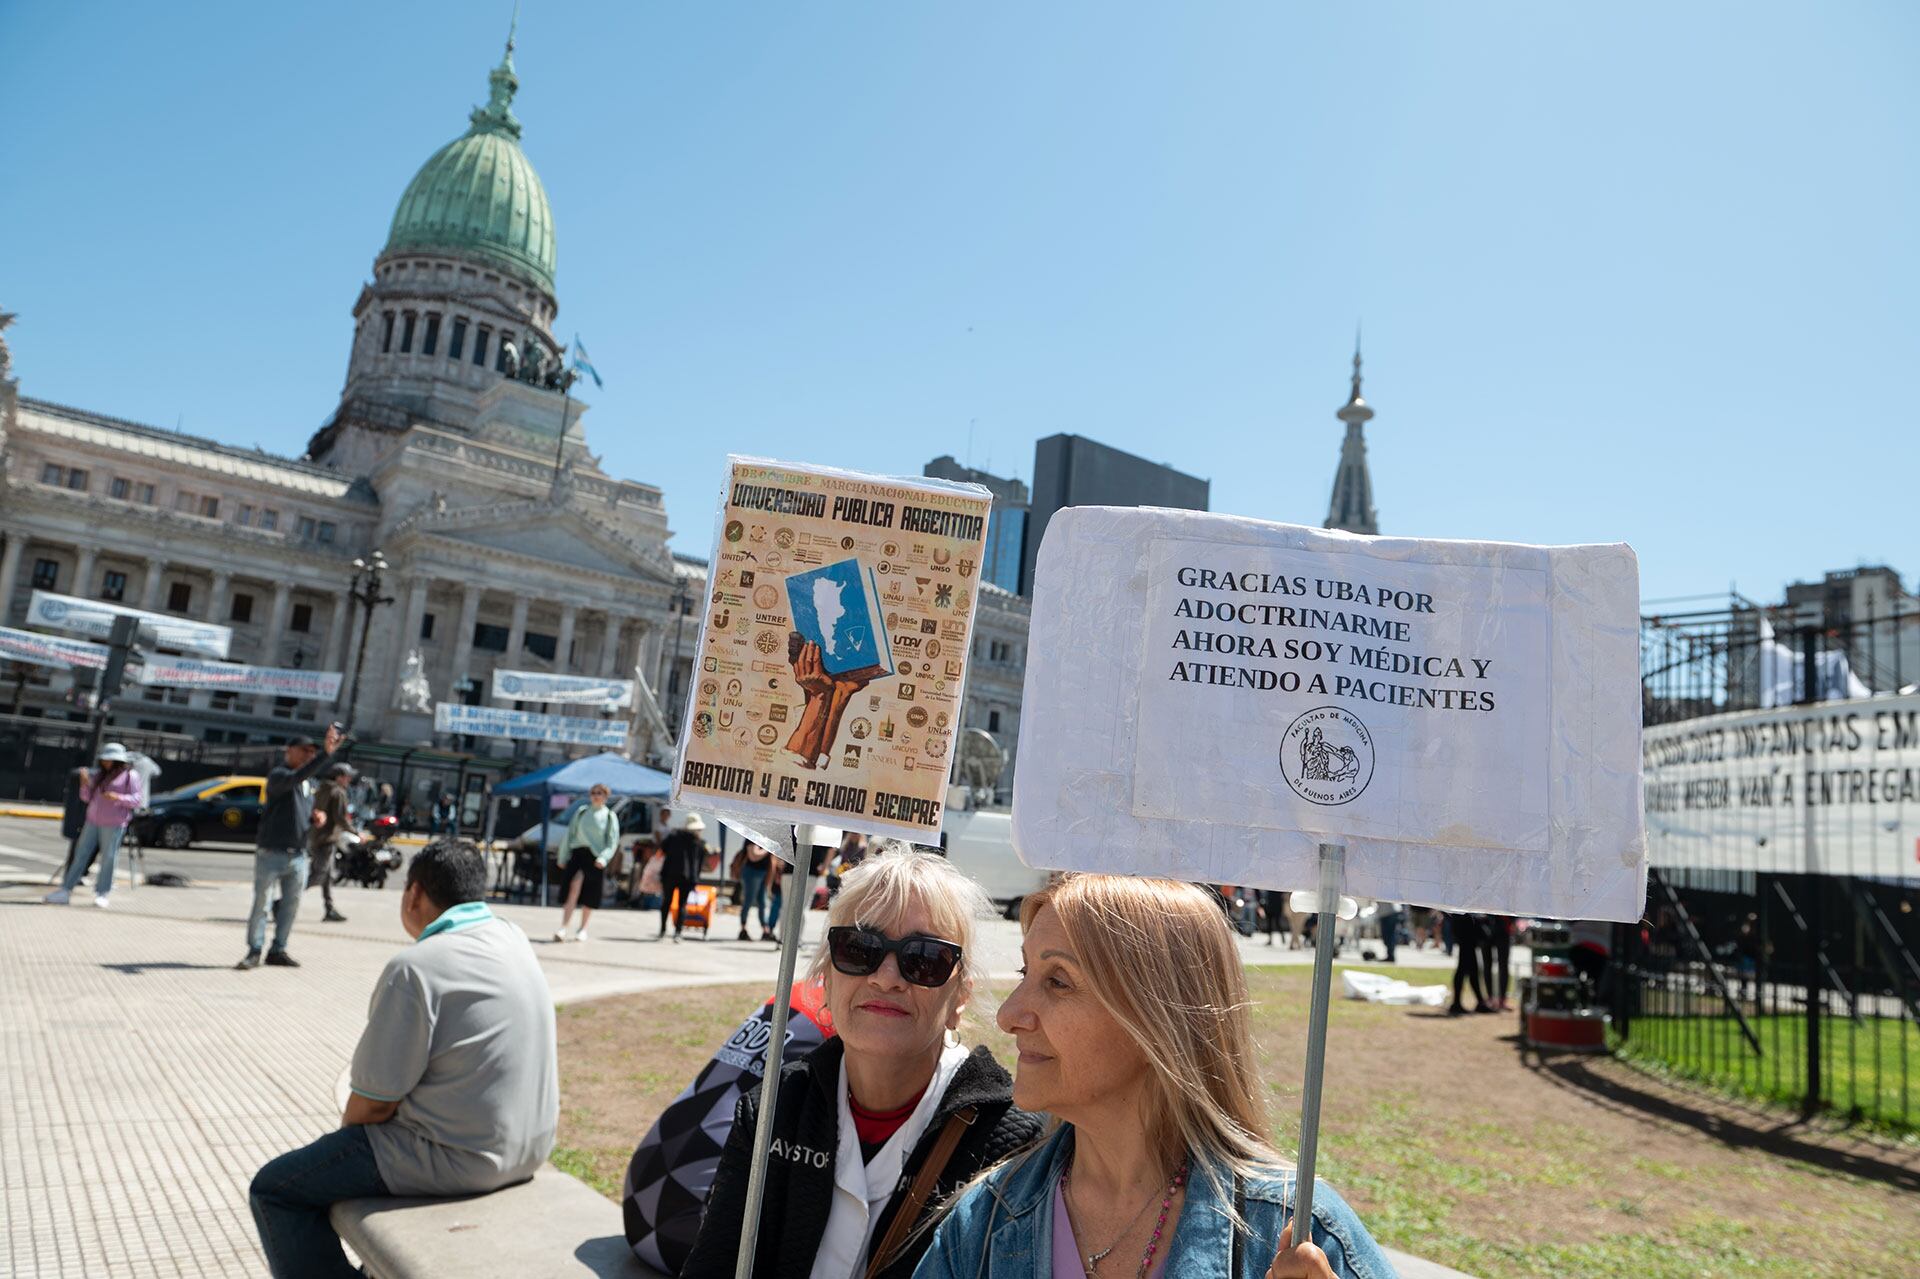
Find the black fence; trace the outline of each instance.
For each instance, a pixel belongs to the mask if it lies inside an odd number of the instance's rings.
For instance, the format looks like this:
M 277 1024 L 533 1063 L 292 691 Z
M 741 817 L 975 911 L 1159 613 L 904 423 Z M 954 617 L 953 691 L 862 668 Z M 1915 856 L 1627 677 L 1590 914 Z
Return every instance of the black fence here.
M 1610 974 L 1614 1048 L 1627 1058 L 1761 1099 L 1905 1134 L 1920 1130 L 1920 707 L 1920 612 L 1837 620 L 1756 608 L 1736 599 L 1728 609 L 1645 618 L 1642 631 L 1646 805 L 1651 868 L 1646 916 L 1637 927 L 1618 929 Z

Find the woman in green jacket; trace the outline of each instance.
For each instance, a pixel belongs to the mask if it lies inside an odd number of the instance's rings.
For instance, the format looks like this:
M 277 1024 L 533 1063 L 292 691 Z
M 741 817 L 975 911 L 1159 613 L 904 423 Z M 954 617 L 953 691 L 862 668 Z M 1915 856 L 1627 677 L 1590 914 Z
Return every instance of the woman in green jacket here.
M 561 943 L 569 940 L 567 929 L 576 905 L 581 911 L 580 927 L 570 940 L 585 942 L 588 938 L 588 925 L 592 912 L 602 904 L 605 869 L 617 850 L 620 820 L 608 805 L 609 787 L 596 784 L 589 791 L 589 805 L 577 809 L 569 824 L 562 846 L 569 885 L 560 928 L 554 933 L 554 940 Z

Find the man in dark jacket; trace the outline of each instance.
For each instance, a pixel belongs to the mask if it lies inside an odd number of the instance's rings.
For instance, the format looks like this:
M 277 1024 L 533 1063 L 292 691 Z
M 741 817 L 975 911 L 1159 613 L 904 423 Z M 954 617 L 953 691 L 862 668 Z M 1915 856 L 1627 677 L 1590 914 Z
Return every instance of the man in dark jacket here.
M 705 826 L 698 814 L 691 814 L 680 828 L 670 831 L 661 842 L 664 855 L 661 875 L 663 894 L 661 936 L 666 935 L 669 914 L 672 914 L 674 937 L 677 942 L 684 927 L 687 897 L 698 883 L 707 852 L 702 836 Z M 675 906 L 676 891 L 679 902 Z
M 826 1231 L 834 1194 L 839 1135 L 842 1041 L 833 1039 L 781 1071 L 762 1215 L 752 1273 L 759 1279 L 808 1279 Z M 916 1226 L 932 1214 L 941 1201 L 983 1169 L 1038 1139 L 1042 1120 L 1012 1106 L 1012 1080 L 985 1046 L 975 1048 L 954 1074 L 917 1144 L 902 1165 L 900 1189 L 874 1222 L 870 1235 L 876 1244 L 888 1235 L 893 1216 L 952 1116 L 970 1110 L 972 1116 L 925 1203 Z M 707 1202 L 701 1230 L 680 1279 L 722 1279 L 735 1273 L 735 1250 L 744 1213 L 759 1095 L 757 1088 L 742 1094 Z M 879 1279 L 909 1279 L 932 1240 L 932 1231 L 918 1231 L 882 1266 Z
M 277 886 L 280 898 L 274 907 L 275 927 L 272 948 L 264 955 L 267 965 L 298 967 L 286 949 L 308 876 L 307 839 L 315 823 L 312 778 L 330 764 L 343 739 L 340 727 L 330 726 L 321 747 L 305 736 L 295 736 L 285 747 L 284 762 L 270 771 L 265 785 L 266 797 L 256 839 L 253 901 L 248 923 L 248 953 L 236 967 L 245 970 L 259 966 L 266 940 L 265 927 L 270 892 Z
M 355 826 L 352 797 L 354 770 L 346 763 L 335 763 L 326 769 L 315 795 L 313 810 L 318 819 L 309 827 L 308 846 L 312 879 L 319 883 L 323 897 L 325 922 L 346 922 L 345 917 L 336 910 L 331 892 L 336 858 L 345 854 Z

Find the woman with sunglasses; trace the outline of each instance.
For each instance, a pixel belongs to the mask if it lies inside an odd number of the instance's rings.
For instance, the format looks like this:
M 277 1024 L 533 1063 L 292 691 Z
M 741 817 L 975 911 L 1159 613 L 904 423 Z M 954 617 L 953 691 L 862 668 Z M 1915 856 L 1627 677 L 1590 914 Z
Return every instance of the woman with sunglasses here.
M 909 1279 L 932 1236 L 919 1228 L 939 1201 L 980 1171 L 1039 1137 L 1040 1121 L 1012 1105 L 1012 1080 L 985 1047 L 962 1048 L 952 1036 L 976 991 L 985 989 L 975 950 L 976 921 L 991 908 L 981 889 L 943 858 L 916 852 L 889 852 L 870 857 L 846 876 L 828 911 L 828 942 L 814 957 L 812 975 L 822 981 L 835 1037 L 782 1072 L 754 1266 L 756 1279 Z M 723 1279 L 735 1273 L 757 1113 L 758 1090 L 742 1096 L 683 1279 Z
M 1063 1279 L 1260 1279 L 1391 1279 L 1394 1271 L 1356 1216 L 1332 1189 L 1316 1181 L 1311 1240 L 1294 1247 L 1294 1173 L 1270 1143 L 1265 1085 L 1256 1072 L 1247 989 L 1240 955 L 1221 911 L 1205 889 L 1168 880 L 1071 874 L 1022 902 L 1023 978 L 997 1017 L 1018 1047 L 1015 1102 L 1061 1121 L 1045 1144 L 981 1179 L 942 1222 L 916 1279 L 1021 1273 Z

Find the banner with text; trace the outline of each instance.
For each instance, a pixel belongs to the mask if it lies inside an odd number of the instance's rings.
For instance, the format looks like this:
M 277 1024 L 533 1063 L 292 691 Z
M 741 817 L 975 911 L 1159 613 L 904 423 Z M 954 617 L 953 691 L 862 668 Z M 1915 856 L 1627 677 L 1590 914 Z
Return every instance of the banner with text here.
M 1643 736 L 1646 811 L 1651 863 L 1657 867 L 1741 872 L 1814 873 L 1920 880 L 1920 693 L 1855 701 L 1733 712 L 1647 728 Z
M 336 701 L 340 695 L 342 673 L 209 662 L 150 654 L 137 672 L 137 682 L 147 685 L 221 691 L 250 695 L 264 695 L 316 701 Z
M 931 843 L 939 841 L 952 749 L 962 714 L 964 682 L 991 496 L 985 488 L 925 479 L 902 479 L 733 457 L 717 524 L 693 693 L 681 725 L 674 802 L 776 824 L 813 823 Z
M 632 706 L 634 697 L 634 681 L 625 679 L 608 679 L 539 672 L 495 670 L 492 677 L 492 694 L 495 699 L 542 703 L 588 704 L 613 709 Z
M 230 652 L 231 628 L 169 615 L 152 613 L 110 602 L 60 595 L 36 589 L 31 594 L 27 624 L 60 628 L 102 640 L 110 635 L 114 619 L 122 615 L 134 616 L 153 633 L 153 643 L 160 647 L 208 653 L 223 658 Z
M 73 667 L 104 668 L 110 650 L 107 646 L 0 626 L 0 659 L 28 664 L 67 668 Z
M 541 714 L 494 707 L 438 702 L 435 709 L 435 732 L 606 747 L 612 749 L 624 748 L 631 726 L 626 720 L 602 720 Z
M 1345 844 L 1348 893 L 1467 910 L 1636 920 L 1645 891 L 1638 734 L 1637 564 L 1626 546 L 1542 547 L 1356 536 L 1209 514 L 1144 509 L 1068 508 L 1052 517 L 1038 561 L 1014 802 L 1015 847 L 1030 864 L 1297 890 L 1317 887 L 1319 843 Z

